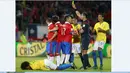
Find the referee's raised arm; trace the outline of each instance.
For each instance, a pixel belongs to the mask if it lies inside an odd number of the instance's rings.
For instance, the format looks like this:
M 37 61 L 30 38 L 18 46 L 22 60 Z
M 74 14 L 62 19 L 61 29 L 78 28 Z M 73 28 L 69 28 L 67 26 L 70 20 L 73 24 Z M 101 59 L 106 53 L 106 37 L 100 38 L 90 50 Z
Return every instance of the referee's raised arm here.
M 72 7 L 73 7 L 75 11 L 77 16 L 82 20 L 81 14 L 77 9 L 74 3 L 72 3 Z

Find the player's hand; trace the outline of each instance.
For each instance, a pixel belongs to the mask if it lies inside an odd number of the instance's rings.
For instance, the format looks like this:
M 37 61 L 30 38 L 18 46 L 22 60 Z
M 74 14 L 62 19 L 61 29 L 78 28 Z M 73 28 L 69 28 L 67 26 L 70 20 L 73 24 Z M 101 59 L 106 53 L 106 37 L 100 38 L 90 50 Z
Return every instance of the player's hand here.
M 102 30 L 99 26 L 98 30 Z
M 51 32 L 50 28 L 49 30 L 48 28 L 48 32 Z
M 103 30 L 103 29 L 99 27 L 98 30 L 98 32 L 102 32 Z
M 79 32 L 82 33 L 85 31 L 82 29 L 81 28 Z
M 72 35 L 77 35 L 77 33 L 73 31 L 72 32 L 71 31 Z
M 74 3 L 72 3 L 72 7 L 75 9 L 77 9 Z
M 92 27 L 90 25 L 89 29 L 92 31 Z
M 101 28 L 98 28 L 98 32 L 107 33 L 106 31 Z
M 51 42 L 52 40 L 53 39 L 49 39 L 48 42 Z

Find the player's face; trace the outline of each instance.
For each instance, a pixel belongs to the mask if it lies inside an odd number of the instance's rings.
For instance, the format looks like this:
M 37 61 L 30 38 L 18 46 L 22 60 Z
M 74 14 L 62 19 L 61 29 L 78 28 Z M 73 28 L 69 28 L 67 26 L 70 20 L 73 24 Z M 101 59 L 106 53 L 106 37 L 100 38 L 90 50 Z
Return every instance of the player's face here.
M 75 24 L 77 24 L 77 19 L 73 18 L 75 19 L 72 19 L 72 23 Z
M 31 67 L 29 66 L 25 68 L 28 70 L 31 70 Z
M 70 17 L 69 16 L 68 20 L 71 24 L 72 21 L 72 18 Z
M 84 16 L 85 15 L 81 14 L 81 19 L 84 19 Z
M 98 15 L 98 21 L 103 21 L 103 19 L 102 15 Z

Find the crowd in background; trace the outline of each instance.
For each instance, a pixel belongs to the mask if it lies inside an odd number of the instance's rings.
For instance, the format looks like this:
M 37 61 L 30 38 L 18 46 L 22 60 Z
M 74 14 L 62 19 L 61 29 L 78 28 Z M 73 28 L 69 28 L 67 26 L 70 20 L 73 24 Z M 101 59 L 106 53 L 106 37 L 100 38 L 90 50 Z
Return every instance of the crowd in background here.
M 62 18 L 64 14 L 74 14 L 74 11 L 71 4 L 71 1 L 16 1 L 16 21 L 17 31 L 22 31 L 26 30 L 27 26 L 27 25 L 32 24 L 47 25 L 45 21 L 47 19 L 45 18 L 52 17 L 53 15 L 57 15 L 61 18 Z M 88 13 L 88 18 L 92 27 L 94 26 L 97 21 L 97 17 L 98 13 L 103 13 L 104 15 L 104 20 L 108 22 L 110 25 L 110 29 L 111 27 L 111 2 L 109 1 L 100 1 L 102 2 L 98 1 L 76 1 L 75 3 L 79 11 L 87 11 Z M 108 35 L 108 41 L 109 43 L 111 39 L 111 35 Z

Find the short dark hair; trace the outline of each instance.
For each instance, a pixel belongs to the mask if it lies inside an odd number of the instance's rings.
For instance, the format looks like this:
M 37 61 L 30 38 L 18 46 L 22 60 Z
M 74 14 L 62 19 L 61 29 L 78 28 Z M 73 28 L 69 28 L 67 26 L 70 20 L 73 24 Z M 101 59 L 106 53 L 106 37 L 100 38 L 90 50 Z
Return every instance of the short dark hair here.
M 97 14 L 100 15 L 103 17 L 104 17 L 104 14 L 102 13 Z
M 51 18 L 47 18 L 46 21 L 51 22 L 52 22 L 52 19 Z
M 29 65 L 30 65 L 28 61 L 24 61 L 21 65 L 21 69 L 24 70 L 26 70 Z
M 64 17 L 63 17 L 59 19 L 60 23 L 63 24 L 65 23 L 65 21 Z
M 59 21 L 59 16 L 55 15 L 53 16 L 52 17 L 52 22 L 55 23 L 58 21 Z
M 88 13 L 86 12 L 81 13 L 87 18 L 88 18 Z
M 73 16 L 73 19 L 78 19 L 78 17 L 77 16 Z

